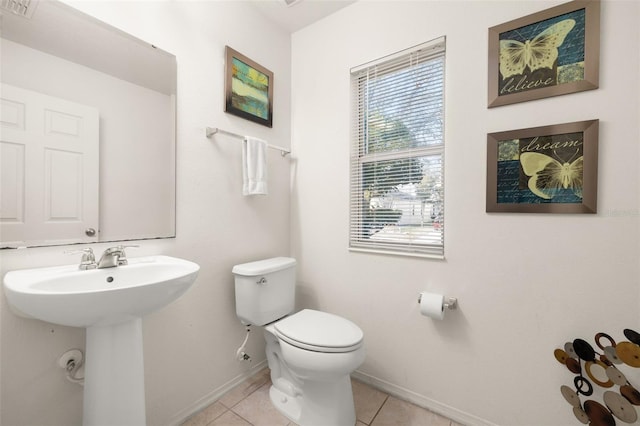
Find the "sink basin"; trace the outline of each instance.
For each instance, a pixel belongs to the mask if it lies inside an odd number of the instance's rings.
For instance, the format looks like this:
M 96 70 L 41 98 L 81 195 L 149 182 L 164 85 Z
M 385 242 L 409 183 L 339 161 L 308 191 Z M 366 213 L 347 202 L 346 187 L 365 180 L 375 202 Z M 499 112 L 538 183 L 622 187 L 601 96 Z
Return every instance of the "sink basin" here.
M 193 283 L 200 269 L 196 263 L 167 256 L 148 256 L 150 257 L 129 258 L 129 264 L 112 268 L 81 270 L 75 265 L 20 270 L 8 272 L 4 278 L 5 294 L 10 305 L 20 315 L 66 326 L 87 327 L 115 324 L 139 318 L 168 304 L 183 294 Z

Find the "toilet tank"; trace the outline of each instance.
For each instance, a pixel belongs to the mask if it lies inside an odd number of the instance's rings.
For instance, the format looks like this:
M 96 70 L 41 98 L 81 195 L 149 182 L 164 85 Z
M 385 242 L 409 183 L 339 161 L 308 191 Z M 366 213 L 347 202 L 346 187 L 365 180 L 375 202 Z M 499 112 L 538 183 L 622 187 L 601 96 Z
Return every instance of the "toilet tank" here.
M 236 313 L 243 324 L 250 324 L 259 326 L 267 324 L 285 316 L 293 312 L 295 307 L 295 270 L 296 260 L 288 257 L 276 257 L 237 265 L 233 267 L 232 271 L 235 277 L 235 289 Z

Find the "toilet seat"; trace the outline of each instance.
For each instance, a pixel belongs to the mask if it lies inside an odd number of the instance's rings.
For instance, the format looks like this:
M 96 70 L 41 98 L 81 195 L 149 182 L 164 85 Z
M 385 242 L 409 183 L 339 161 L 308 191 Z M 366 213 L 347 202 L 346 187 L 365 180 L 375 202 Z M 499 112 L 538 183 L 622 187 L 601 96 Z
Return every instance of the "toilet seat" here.
M 304 309 L 296 314 L 286 317 L 273 324 L 273 328 L 277 337 L 290 344 L 299 348 L 317 352 L 338 353 L 351 352 L 361 347 L 363 343 L 363 332 L 357 325 L 346 319 L 329 313 L 307 309 Z

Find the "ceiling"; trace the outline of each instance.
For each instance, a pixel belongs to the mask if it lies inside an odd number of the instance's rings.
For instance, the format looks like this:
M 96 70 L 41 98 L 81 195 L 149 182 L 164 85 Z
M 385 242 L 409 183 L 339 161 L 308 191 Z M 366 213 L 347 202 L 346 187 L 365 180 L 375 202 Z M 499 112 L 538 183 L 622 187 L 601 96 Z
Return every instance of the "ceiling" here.
M 253 0 L 249 2 L 269 19 L 290 33 L 292 33 L 302 28 L 320 20 L 329 15 L 355 2 L 357 0 L 300 0 L 296 1 L 289 7 L 284 0 Z

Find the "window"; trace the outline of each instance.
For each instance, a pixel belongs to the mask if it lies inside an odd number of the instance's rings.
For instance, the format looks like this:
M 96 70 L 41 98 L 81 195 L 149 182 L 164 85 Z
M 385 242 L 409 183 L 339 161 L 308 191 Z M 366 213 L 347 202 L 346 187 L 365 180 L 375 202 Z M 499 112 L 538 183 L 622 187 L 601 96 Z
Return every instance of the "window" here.
M 445 41 L 443 37 L 351 70 L 354 107 L 351 158 L 350 221 L 350 250 L 370 251 L 440 258 L 444 255 L 444 186 L 443 178 L 444 132 L 444 87 Z

